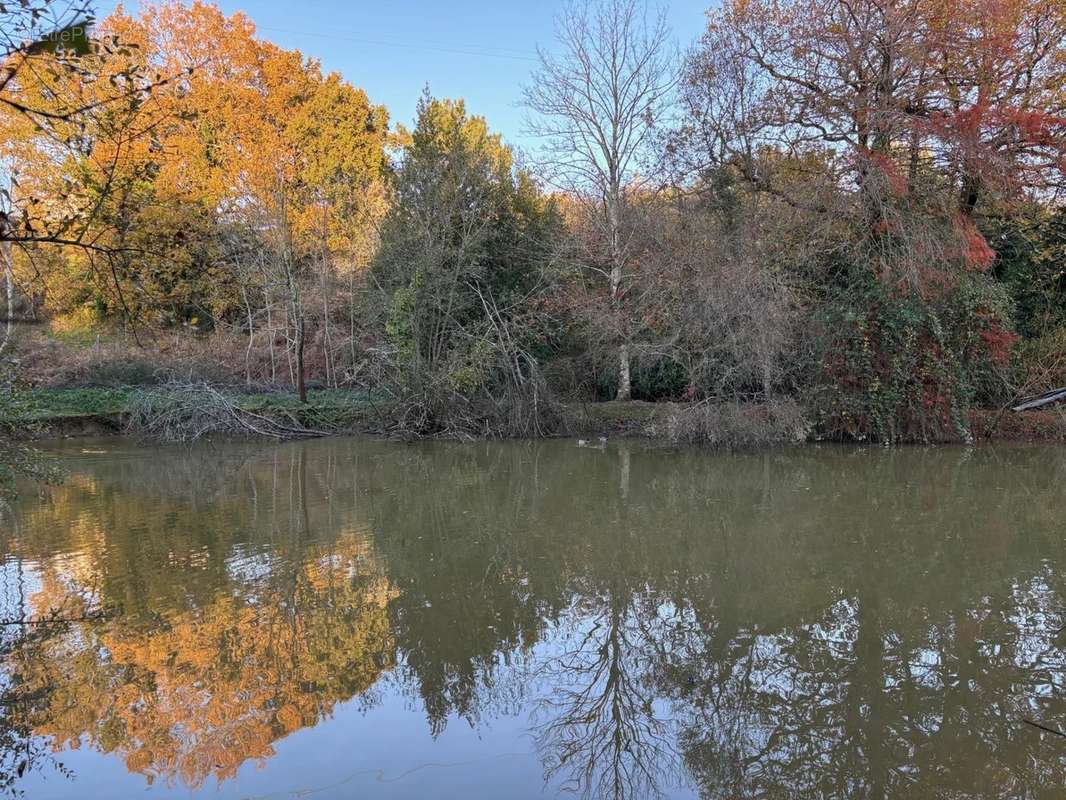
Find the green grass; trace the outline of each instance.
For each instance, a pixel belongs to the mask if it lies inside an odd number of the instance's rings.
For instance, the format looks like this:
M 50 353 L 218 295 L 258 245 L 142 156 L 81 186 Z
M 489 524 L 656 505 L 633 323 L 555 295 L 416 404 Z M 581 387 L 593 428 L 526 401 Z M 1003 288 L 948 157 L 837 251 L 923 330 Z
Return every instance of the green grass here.
M 375 416 L 374 403 L 384 403 L 384 398 L 372 396 L 365 392 L 337 389 L 309 391 L 307 405 L 302 405 L 295 394 L 285 392 L 248 394 L 235 391 L 231 395 L 243 409 L 266 415 L 281 414 L 293 417 L 309 427 L 347 428 L 356 427 Z M 128 412 L 141 387 L 95 387 L 31 390 L 26 394 L 31 418 L 41 421 L 97 416 L 115 416 Z
M 66 389 L 35 389 L 28 392 L 31 416 L 40 419 L 119 414 L 128 409 L 130 400 L 136 390 L 128 387 L 119 388 L 103 387 L 87 387 Z
M 368 392 L 340 389 L 326 389 L 308 391 L 308 406 L 323 409 L 336 408 L 348 408 L 355 404 L 366 403 L 372 400 L 377 401 L 381 398 L 371 397 Z M 273 393 L 247 394 L 237 393 L 235 396 L 240 398 L 240 405 L 247 410 L 255 411 L 284 410 L 298 410 L 302 407 L 295 393 Z
M 270 416 L 279 414 L 291 417 L 306 427 L 317 429 L 338 430 L 359 429 L 376 418 L 375 404 L 380 404 L 383 399 L 364 392 L 340 389 L 308 391 L 308 404 L 302 405 L 295 394 L 281 393 L 237 395 L 239 404 L 243 409 Z

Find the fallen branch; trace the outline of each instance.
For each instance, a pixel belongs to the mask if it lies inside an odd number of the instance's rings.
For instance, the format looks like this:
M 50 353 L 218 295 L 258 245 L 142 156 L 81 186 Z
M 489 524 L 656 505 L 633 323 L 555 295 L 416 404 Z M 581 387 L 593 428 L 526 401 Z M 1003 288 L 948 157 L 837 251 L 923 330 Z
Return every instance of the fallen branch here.
M 1024 399 L 1012 407 L 1011 411 L 1018 412 L 1037 409 L 1066 400 L 1066 386 L 1037 396 Z
M 290 415 L 290 424 L 285 424 L 269 416 L 242 408 L 235 399 L 204 382 L 171 382 L 139 393 L 132 401 L 127 427 L 128 431 L 136 435 L 167 442 L 190 442 L 209 435 L 253 435 L 282 440 L 328 436 L 330 431 L 307 428 Z

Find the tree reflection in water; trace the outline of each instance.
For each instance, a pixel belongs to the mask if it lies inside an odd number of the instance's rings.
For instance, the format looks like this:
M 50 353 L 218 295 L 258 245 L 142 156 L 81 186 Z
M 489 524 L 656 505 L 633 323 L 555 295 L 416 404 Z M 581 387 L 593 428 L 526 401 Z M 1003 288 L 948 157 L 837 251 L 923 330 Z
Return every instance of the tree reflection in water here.
M 1066 458 L 1047 448 L 874 452 L 811 449 L 760 456 L 715 456 L 640 449 L 577 450 L 562 443 L 405 446 L 332 440 L 255 451 L 237 445 L 146 454 L 129 445 L 94 459 L 71 456 L 69 482 L 23 502 L 0 528 L 8 558 L 7 615 L 65 613 L 66 624 L 6 628 L 0 765 L 8 791 L 47 753 L 82 745 L 121 757 L 130 771 L 196 789 L 208 779 L 231 780 L 246 761 L 270 761 L 279 739 L 320 722 L 346 702 L 371 706 L 398 691 L 423 710 L 434 737 L 458 719 L 480 728 L 504 717 L 526 718 L 549 787 L 591 797 L 642 798 L 693 790 L 705 797 L 1053 797 L 1066 780 L 1066 741 L 1022 723 L 1025 718 L 1056 729 L 1066 726 L 1062 493 Z
M 539 700 L 535 723 L 536 742 L 549 780 L 561 776 L 563 788 L 588 797 L 621 798 L 660 797 L 663 787 L 677 785 L 681 764 L 674 743 L 672 722 L 655 701 L 656 689 L 651 680 L 660 663 L 660 644 L 670 622 L 652 609 L 635 607 L 608 599 L 606 606 L 583 617 L 559 645 L 560 653 L 545 660 L 542 678 L 551 691 Z

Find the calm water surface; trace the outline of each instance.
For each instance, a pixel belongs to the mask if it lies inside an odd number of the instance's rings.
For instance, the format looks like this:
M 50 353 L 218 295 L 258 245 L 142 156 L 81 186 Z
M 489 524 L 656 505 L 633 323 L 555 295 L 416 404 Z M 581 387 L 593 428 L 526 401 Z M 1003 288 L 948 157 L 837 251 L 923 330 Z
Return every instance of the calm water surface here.
M 281 445 L 215 444 L 183 448 L 150 447 L 122 440 L 76 442 L 58 449 L 69 478 L 40 494 L 31 488 L 0 523 L 0 617 L 42 623 L 1 627 L 0 786 L 33 798 L 547 798 L 569 793 L 594 797 L 817 798 L 1062 797 L 1066 780 L 1066 739 L 1028 724 L 1066 729 L 1066 450 L 1045 446 L 890 450 L 814 448 L 755 455 L 715 455 L 612 443 L 602 450 L 576 448 L 572 442 L 407 445 L 353 438 Z

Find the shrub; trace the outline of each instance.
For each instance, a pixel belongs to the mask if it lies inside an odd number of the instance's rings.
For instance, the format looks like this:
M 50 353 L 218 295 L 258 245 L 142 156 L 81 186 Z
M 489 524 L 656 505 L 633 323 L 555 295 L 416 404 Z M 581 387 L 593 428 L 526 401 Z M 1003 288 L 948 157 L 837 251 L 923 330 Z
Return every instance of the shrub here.
M 1066 385 L 1066 325 L 1049 330 L 1038 337 L 1022 341 L 1017 349 L 1019 384 L 1023 386 L 1025 394 L 1036 394 Z
M 101 360 L 90 365 L 91 371 L 89 375 L 94 384 L 105 386 L 144 386 L 159 383 L 161 379 L 161 369 L 159 365 L 147 359 L 131 358 L 121 358 L 114 360 Z
M 671 358 L 663 357 L 644 363 L 638 362 L 632 372 L 632 398 L 638 400 L 657 401 L 681 399 L 690 383 L 690 379 L 683 365 Z
M 1066 209 L 1060 208 L 1052 212 L 1037 206 L 1019 209 L 995 209 L 984 222 L 986 237 L 996 248 L 995 275 L 1009 290 L 1013 299 L 1014 315 L 1018 332 L 1028 338 L 1040 337 L 1049 329 L 1066 324 L 1066 272 L 1062 269 L 1066 254 Z
M 34 390 L 32 394 L 33 405 L 32 414 L 38 418 L 73 415 L 102 414 L 112 414 L 124 411 L 127 407 L 132 390 L 123 388 L 79 387 L 80 388 L 61 389 L 39 388 Z
M 929 298 L 903 287 L 886 285 L 867 273 L 852 286 L 836 292 L 814 315 L 814 382 L 804 394 L 820 437 L 888 442 L 923 441 L 957 441 L 971 436 L 966 413 L 977 401 L 993 402 L 1003 391 L 1003 373 L 1008 369 L 1015 336 L 1010 328 L 1005 293 L 982 276 L 971 277 Z
M 798 443 L 806 440 L 810 426 L 801 407 L 790 401 L 776 401 L 764 404 L 748 404 L 703 402 L 673 411 L 664 418 L 649 424 L 649 434 L 677 444 L 696 444 L 719 448 L 738 449 Z

